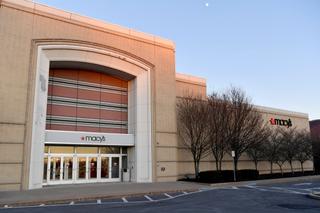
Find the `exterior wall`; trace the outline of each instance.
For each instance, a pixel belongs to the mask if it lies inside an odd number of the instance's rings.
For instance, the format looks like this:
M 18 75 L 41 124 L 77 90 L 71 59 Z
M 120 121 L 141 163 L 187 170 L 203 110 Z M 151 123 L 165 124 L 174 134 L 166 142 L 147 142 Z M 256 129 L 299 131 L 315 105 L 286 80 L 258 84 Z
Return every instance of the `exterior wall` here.
M 314 148 L 313 150 L 314 152 L 314 165 L 316 173 L 319 174 L 320 172 L 320 142 L 319 140 L 315 140 L 317 144 L 313 144 Z M 320 138 L 320 121 L 319 119 L 317 120 L 310 121 L 310 128 L 312 137 L 316 139 Z
M 179 97 L 185 97 L 189 95 L 199 95 L 204 98 L 206 98 L 206 80 L 202 78 L 192 76 L 178 73 L 176 75 L 176 96 Z
M 42 125 L 41 120 L 46 113 L 46 104 L 38 109 L 34 107 L 40 99 L 46 103 L 48 91 L 52 89 L 48 82 L 50 60 L 59 60 L 91 63 L 115 69 L 135 76 L 134 80 L 130 80 L 124 87 L 128 90 L 128 103 L 135 103 L 128 107 L 128 134 L 135 134 L 135 147 L 129 149 L 129 165 L 139 164 L 139 171 L 132 177 L 143 176 L 140 181 L 149 181 L 150 175 L 153 181 L 172 181 L 193 172 L 193 163 L 190 155 L 179 142 L 177 137 L 176 108 L 176 97 L 184 97 L 187 93 L 200 94 L 204 99 L 206 95 L 206 83 L 204 79 L 175 73 L 175 48 L 172 42 L 161 38 L 91 19 L 24 0 L 0 0 L 0 50 L 7 50 L 0 52 L 0 104 L 1 108 L 0 117 L 0 190 L 18 190 L 29 189 L 33 169 L 41 167 L 43 145 L 39 139 L 44 138 L 44 132 L 34 137 L 36 130 Z M 282 117 L 292 116 L 293 123 L 301 128 L 306 128 L 307 116 L 281 112 L 270 110 L 264 112 L 266 119 L 275 115 Z M 201 170 L 214 169 L 212 157 L 208 156 L 201 164 Z M 252 163 L 244 156 L 238 168 L 254 167 Z M 231 168 L 231 157 L 225 157 L 224 168 Z M 53 110 L 49 100 L 48 115 L 55 115 L 59 111 Z M 33 159 L 31 155 L 38 152 L 39 159 Z M 35 140 L 38 144 L 35 150 L 33 146 Z M 268 165 L 261 164 L 262 169 Z M 149 169 L 151 174 L 146 174 Z
M 0 168 L 2 172 L 0 176 L 0 190 L 14 190 L 29 189 L 29 166 L 31 150 L 34 94 L 36 86 L 36 61 L 39 45 L 68 45 L 90 47 L 111 52 L 110 56 L 114 53 L 124 55 L 126 59 L 121 57 L 103 61 L 115 67 L 120 67 L 131 72 L 142 68 L 131 62 L 137 61 L 150 69 L 150 102 L 146 103 L 151 105 L 151 130 L 152 175 L 154 181 L 168 179 L 161 177 L 176 176 L 176 163 L 166 163 L 172 170 L 164 175 L 158 169 L 165 163 L 157 162 L 157 153 L 161 154 L 163 150 L 154 142 L 165 143 L 176 140 L 175 87 L 175 73 L 174 44 L 170 41 L 154 36 L 87 18 L 74 14 L 26 1 L 8 0 L 2 0 L 0 11 L 0 49 L 5 51 L 0 53 L 0 70 L 1 74 L 0 85 L 0 102 L 1 106 L 0 117 Z M 103 57 L 89 58 L 90 54 L 82 52 L 81 61 L 99 61 Z M 129 84 L 129 93 L 144 92 L 132 90 Z M 145 150 L 147 146 L 141 145 L 140 150 Z M 138 128 L 143 129 L 143 122 Z M 67 53 L 60 53 L 61 57 Z M 140 96 L 139 102 L 143 101 Z M 143 114 L 143 111 L 137 113 Z M 148 134 L 143 132 L 140 134 Z
M 277 127 L 270 124 L 270 118 L 281 119 L 287 120 L 289 117 L 292 122 L 292 128 L 296 128 L 298 130 L 303 130 L 310 131 L 309 124 L 309 119 L 307 114 L 294 112 L 266 107 L 256 106 L 256 109 L 261 113 L 263 118 L 273 129 Z M 192 156 L 189 150 L 186 149 L 181 141 L 178 140 L 177 150 L 178 150 L 177 162 L 178 170 L 178 178 L 183 178 L 187 175 L 191 175 L 194 174 L 194 168 Z M 177 75 L 177 98 L 186 97 L 186 93 L 188 95 L 191 90 L 195 96 L 199 94 L 205 98 L 206 95 L 205 90 L 205 82 L 201 82 L 201 79 L 193 78 L 198 80 L 200 82 L 182 80 L 178 79 Z M 215 170 L 215 162 L 213 157 L 211 153 L 201 160 L 200 167 L 200 171 Z M 238 165 L 238 169 L 255 169 L 254 163 L 244 154 L 240 158 Z M 230 155 L 226 155 L 223 160 L 222 168 L 228 170 L 233 170 L 233 163 L 232 159 Z M 258 169 L 260 173 L 270 173 L 270 166 L 269 162 L 264 161 L 258 163 Z M 313 170 L 313 165 L 312 161 L 306 161 L 304 165 L 305 170 Z M 293 167 L 295 171 L 300 171 L 300 162 L 294 162 Z M 284 172 L 290 171 L 290 165 L 286 162 L 283 167 Z M 273 172 L 280 172 L 280 168 L 274 163 L 273 168 Z M 189 80 L 193 77 L 189 76 Z M 283 126 L 280 128 L 288 128 Z

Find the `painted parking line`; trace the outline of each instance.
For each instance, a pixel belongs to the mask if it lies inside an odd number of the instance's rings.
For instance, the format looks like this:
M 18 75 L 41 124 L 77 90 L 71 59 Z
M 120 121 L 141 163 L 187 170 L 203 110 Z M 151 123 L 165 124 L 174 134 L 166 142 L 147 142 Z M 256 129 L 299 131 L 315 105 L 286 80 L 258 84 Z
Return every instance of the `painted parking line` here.
M 272 189 L 278 190 L 291 193 L 295 194 L 299 194 L 306 195 L 309 193 L 300 192 L 295 190 L 299 190 L 298 189 L 294 190 L 296 189 L 291 189 L 279 187 L 269 187 Z
M 37 208 L 59 207 L 74 205 L 72 206 L 101 205 L 105 205 L 118 203 L 119 204 L 124 203 L 122 204 L 129 203 L 147 203 L 165 201 L 193 194 L 204 192 L 205 191 L 197 191 L 187 192 L 183 191 L 185 192 L 175 192 L 173 196 L 167 193 L 160 194 L 160 196 L 156 198 L 147 195 L 139 197 L 135 197 L 129 198 L 132 200 L 129 200 L 125 197 L 123 197 L 117 201 L 109 202 L 104 202 L 108 200 L 103 200 L 103 203 L 101 199 L 95 200 L 89 200 L 87 201 L 83 200 L 79 202 L 71 201 L 70 203 L 41 205 L 21 206 L 17 206 L 15 207 L 7 205 L 6 205 L 1 208 L 0 206 L 0 210 L 9 208 L 16 209 Z M 207 191 L 210 190 L 209 188 Z
M 298 184 L 294 184 L 294 186 L 299 186 L 312 185 L 312 183 L 296 183 Z
M 174 197 L 166 193 L 163 194 L 169 198 L 173 198 Z
M 144 197 L 150 201 L 154 201 L 152 198 L 147 195 L 144 195 Z

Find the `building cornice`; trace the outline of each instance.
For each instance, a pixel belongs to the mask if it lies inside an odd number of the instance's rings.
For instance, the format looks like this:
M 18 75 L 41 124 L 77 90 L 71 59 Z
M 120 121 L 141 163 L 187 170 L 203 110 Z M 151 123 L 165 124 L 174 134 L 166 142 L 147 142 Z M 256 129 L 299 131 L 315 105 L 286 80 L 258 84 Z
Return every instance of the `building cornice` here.
M 0 0 L 0 6 L 3 6 L 13 8 L 32 13 L 36 15 L 41 15 L 71 23 L 76 24 L 83 25 L 87 27 L 96 29 L 126 37 L 144 42 L 155 45 L 175 50 L 175 45 L 173 41 L 166 39 L 153 35 L 127 28 L 114 24 L 108 23 L 88 17 L 58 9 L 41 4 L 26 0 Z

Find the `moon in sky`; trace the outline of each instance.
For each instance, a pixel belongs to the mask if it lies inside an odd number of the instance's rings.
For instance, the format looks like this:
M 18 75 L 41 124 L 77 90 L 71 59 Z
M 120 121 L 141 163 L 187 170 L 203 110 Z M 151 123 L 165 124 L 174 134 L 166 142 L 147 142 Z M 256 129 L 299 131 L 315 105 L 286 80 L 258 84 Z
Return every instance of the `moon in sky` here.
M 205 3 L 205 6 L 208 7 L 209 7 L 209 3 Z

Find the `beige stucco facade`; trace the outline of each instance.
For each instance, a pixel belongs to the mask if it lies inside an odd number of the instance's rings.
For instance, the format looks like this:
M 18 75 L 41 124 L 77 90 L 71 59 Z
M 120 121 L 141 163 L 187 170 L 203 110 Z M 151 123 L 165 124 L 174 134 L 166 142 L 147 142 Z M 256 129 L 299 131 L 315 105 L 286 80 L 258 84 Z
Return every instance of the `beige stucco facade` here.
M 20 0 L 0 0 L 0 108 L 0 190 L 22 190 L 39 187 L 39 180 L 33 180 L 32 171 L 41 172 L 36 167 L 41 164 L 41 152 L 35 153 L 43 147 L 44 132 L 38 132 L 42 127 L 45 109 L 44 105 L 38 106 L 39 101 L 46 97 L 46 87 L 48 79 L 47 73 L 52 61 L 69 61 L 94 64 L 119 70 L 119 76 L 131 75 L 134 80 L 129 85 L 129 92 L 135 95 L 129 97 L 129 101 L 136 103 L 129 109 L 129 131 L 136 136 L 136 159 L 144 165 L 136 171 L 137 181 L 174 181 L 194 171 L 189 153 L 177 141 L 176 104 L 176 97 L 182 97 L 189 93 L 206 95 L 206 83 L 204 79 L 175 73 L 175 47 L 173 42 L 168 40 L 119 26 L 106 23 L 78 15 L 31 2 Z M 294 113 L 267 109 L 264 113 L 268 117 L 276 114 L 282 117 L 290 116 L 299 128 L 308 128 L 308 116 L 304 114 Z M 208 157 L 201 164 L 201 170 L 213 169 L 212 157 Z M 238 167 L 242 168 L 253 167 L 252 163 L 244 159 Z M 147 151 L 148 155 L 140 159 L 138 149 Z M 231 166 L 230 159 L 225 159 L 225 169 Z M 261 171 L 266 167 L 261 163 Z
M 272 108 L 269 107 L 255 106 L 256 110 L 261 113 L 263 118 L 271 128 L 277 128 L 277 126 L 270 125 L 270 119 L 273 118 L 282 119 L 286 120 L 290 118 L 292 122 L 292 128 L 296 128 L 298 130 L 303 130 L 310 131 L 308 114 Z M 176 77 L 176 82 L 177 87 L 176 89 L 178 98 L 185 97 L 189 95 L 201 95 L 205 100 L 206 94 L 206 84 L 205 80 L 197 77 L 192 77 L 187 75 L 179 74 Z M 194 169 L 192 156 L 190 152 L 184 147 L 183 143 L 178 144 L 178 158 L 177 162 L 178 170 L 178 177 L 181 178 L 185 177 L 187 175 L 194 174 Z M 210 154 L 201 160 L 200 167 L 200 171 L 215 170 L 215 162 L 211 154 Z M 255 169 L 254 163 L 244 154 L 240 157 L 239 166 L 238 164 L 239 169 Z M 225 156 L 222 164 L 222 168 L 228 170 L 233 170 L 233 162 L 230 154 Z M 260 173 L 270 173 L 270 163 L 265 161 L 258 163 L 258 169 Z M 304 163 L 305 170 L 313 170 L 313 165 L 312 161 L 308 161 Z M 299 162 L 294 162 L 293 165 L 295 171 L 300 171 L 301 167 Z M 282 170 L 286 172 L 290 171 L 290 165 L 286 162 Z M 273 171 L 280 172 L 280 168 L 275 164 L 273 166 Z M 288 127 L 280 127 L 285 129 Z

